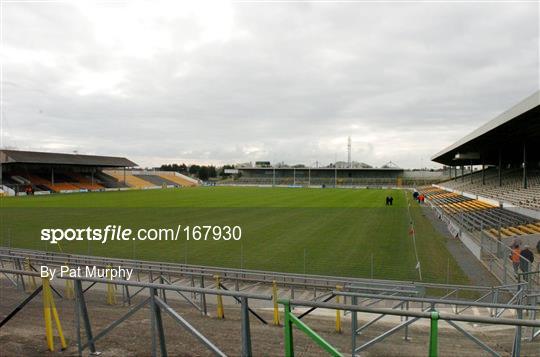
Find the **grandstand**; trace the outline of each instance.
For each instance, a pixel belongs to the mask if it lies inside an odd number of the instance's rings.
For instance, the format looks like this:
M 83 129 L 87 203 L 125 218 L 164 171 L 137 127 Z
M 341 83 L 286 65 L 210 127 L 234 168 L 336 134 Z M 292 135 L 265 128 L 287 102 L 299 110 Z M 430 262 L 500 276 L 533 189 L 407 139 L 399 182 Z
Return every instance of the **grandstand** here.
M 457 191 L 494 200 L 496 204 L 512 207 L 517 206 L 521 212 L 540 211 L 540 151 L 538 147 L 540 140 L 540 90 L 442 151 L 432 157 L 433 161 L 450 166 L 454 171 L 453 179 L 440 185 L 445 189 Z M 464 166 L 469 166 L 469 171 L 472 172 L 473 166 L 481 166 L 481 170 L 467 174 L 463 174 Z M 461 168 L 461 175 L 458 174 L 458 168 Z
M 233 183 L 247 185 L 298 186 L 354 187 L 393 187 L 423 185 L 440 182 L 446 177 L 444 172 L 423 172 L 419 172 L 405 171 L 404 169 L 396 167 L 378 168 L 351 168 L 329 167 L 241 167 L 238 168 L 239 176 Z
M 117 157 L 86 155 L 9 150 L 0 150 L 0 161 L 2 168 L 1 187 L 4 192 L 15 194 L 30 192 L 37 193 L 57 193 L 104 190 L 109 188 L 128 187 L 123 183 L 103 173 L 103 169 L 112 167 L 125 169 L 135 167 L 135 163 L 125 158 Z
M 540 151 L 537 146 L 540 141 L 540 90 L 442 151 L 432 157 L 434 161 L 451 167 L 452 179 L 430 187 L 424 187 L 419 190 L 426 196 L 428 202 L 437 212 L 440 218 L 447 223 L 449 228 L 464 244 L 503 283 L 515 280 L 508 265 L 509 246 L 519 241 L 535 248 L 540 238 Z M 539 269 L 540 254 L 535 253 L 535 265 L 530 268 L 534 271 Z M 475 166 L 481 166 L 480 170 L 474 171 Z M 468 173 L 464 172 L 467 165 L 469 168 Z
M 0 192 L 7 195 L 63 193 L 114 190 L 131 188 L 140 189 L 171 187 L 194 186 L 198 184 L 197 180 L 175 172 L 168 172 L 132 170 L 138 165 L 126 158 L 116 157 L 87 155 L 9 150 L 0 150 L 1 175 L 0 180 Z

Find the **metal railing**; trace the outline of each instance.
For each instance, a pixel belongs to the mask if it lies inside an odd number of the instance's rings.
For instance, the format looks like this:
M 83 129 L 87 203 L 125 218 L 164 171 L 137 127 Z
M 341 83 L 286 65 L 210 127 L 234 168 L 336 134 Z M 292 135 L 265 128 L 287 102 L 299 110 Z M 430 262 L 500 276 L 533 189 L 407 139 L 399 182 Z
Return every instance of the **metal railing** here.
M 251 340 L 249 314 L 249 299 L 271 301 L 273 296 L 218 289 L 201 288 L 121 280 L 112 281 L 116 285 L 146 289 L 149 297 L 133 307 L 120 318 L 114 321 L 105 328 L 96 334 L 94 333 L 88 312 L 83 286 L 83 282 L 94 284 L 112 284 L 110 279 L 79 277 L 72 277 L 62 276 L 54 279 L 69 280 L 74 282 L 75 296 L 75 319 L 78 355 L 82 357 L 82 353 L 86 348 L 93 354 L 97 352 L 96 343 L 121 323 L 126 320 L 143 307 L 150 306 L 151 318 L 152 354 L 156 356 L 159 349 L 161 356 L 167 356 L 167 350 L 161 312 L 165 312 L 173 318 L 178 324 L 189 332 L 213 354 L 221 356 L 226 356 L 218 347 L 167 304 L 164 291 L 172 291 L 186 293 L 195 293 L 219 296 L 231 296 L 239 299 L 241 307 L 242 341 L 242 356 L 251 356 Z M 45 296 L 52 296 L 51 292 L 47 290 L 49 285 L 49 277 L 44 277 L 42 285 L 33 292 L 30 299 L 26 299 L 16 307 L 14 311 L 0 323 L 1 328 L 34 297 L 41 291 L 46 291 Z M 0 268 L 0 272 L 4 274 L 13 274 L 23 277 L 41 277 L 40 273 L 32 271 L 19 270 Z M 81 320 L 85 335 L 85 342 L 81 337 Z M 50 342 L 48 348 L 54 350 Z M 160 299 L 158 292 L 163 292 Z M 46 327 L 47 335 L 50 329 Z
M 214 267 L 175 263 L 169 263 L 84 255 L 80 255 L 12 248 L 0 247 L 0 264 L 8 264 L 15 267 L 21 268 L 26 258 L 34 265 L 67 265 L 76 267 L 89 265 L 103 267 L 110 265 L 121 265 L 125 267 L 134 269 L 135 278 L 139 280 L 147 276 L 150 280 L 164 278 L 171 282 L 180 278 L 187 279 L 193 287 L 200 281 L 212 279 L 215 275 L 219 275 L 224 283 L 232 285 L 235 289 L 244 286 L 259 284 L 270 285 L 276 282 L 281 289 L 287 289 L 290 298 L 294 299 L 299 292 L 312 291 L 314 299 L 321 294 L 334 290 L 337 285 L 343 286 L 343 291 L 383 291 L 387 289 L 409 291 L 415 291 L 419 295 L 445 294 L 450 291 L 454 291 L 454 297 L 458 296 L 465 297 L 475 294 L 485 294 L 493 290 L 491 286 L 482 286 L 458 284 L 450 284 L 361 278 L 328 276 L 322 275 L 289 273 L 269 271 Z
M 493 355 L 499 355 L 491 347 L 459 326 L 456 322 L 462 321 L 508 325 L 516 326 L 514 341 L 514 355 L 519 355 L 523 326 L 531 327 L 531 340 L 538 336 L 540 321 L 536 320 L 536 313 L 540 308 L 536 305 L 526 304 L 527 292 L 523 283 L 511 286 L 491 287 L 490 291 L 499 297 L 483 296 L 473 301 L 451 298 L 460 287 L 456 287 L 441 298 L 428 298 L 417 296 L 417 290 L 393 289 L 379 281 L 380 288 L 356 286 L 356 290 L 344 291 L 342 287 L 329 291 L 324 299 L 319 295 L 318 299 L 310 300 L 283 299 L 279 301 L 285 307 L 285 330 L 291 337 L 288 351 L 294 353 L 292 341 L 292 323 L 297 326 L 314 339 L 322 346 L 325 342 L 316 332 L 301 321 L 301 317 L 316 309 L 334 309 L 340 317 L 340 311 L 347 312 L 351 315 L 352 354 L 365 350 L 403 328 L 408 339 L 408 326 L 422 318 L 433 318 L 431 311 L 438 309 L 438 319 L 444 320 L 484 350 Z M 75 320 L 77 339 L 77 348 L 80 356 L 86 348 L 93 352 L 97 351 L 96 343 L 121 323 L 145 306 L 150 307 L 151 319 L 152 350 L 154 354 L 167 355 L 167 348 L 161 315 L 163 311 L 200 341 L 208 350 L 217 355 L 224 355 L 218 346 L 196 329 L 167 303 L 166 291 L 175 292 L 184 297 L 197 293 L 201 299 L 207 295 L 233 297 L 240 305 L 242 327 L 241 346 L 242 356 L 252 355 L 251 336 L 249 318 L 250 313 L 256 317 L 256 313 L 249 305 L 249 300 L 272 301 L 276 296 L 222 289 L 219 280 L 213 288 L 175 285 L 166 281 L 159 283 L 153 283 L 158 279 L 162 281 L 159 276 L 147 282 L 78 277 L 74 278 L 64 277 L 60 279 L 73 282 L 76 309 Z M 146 294 L 142 301 L 131 307 L 128 312 L 95 334 L 88 313 L 85 293 L 96 284 L 117 285 L 125 288 L 127 295 L 133 297 L 138 294 Z M 407 320 L 358 347 L 356 341 L 358 334 L 387 315 L 402 316 Z M 38 272 L 21 269 L 0 268 L 0 272 L 21 287 L 24 279 L 41 277 Z M 471 307 L 486 308 L 493 311 L 489 318 L 480 316 L 471 316 L 462 313 Z M 380 315 L 359 328 L 357 312 L 375 313 Z M 40 293 L 43 288 L 39 285 L 9 316 L 9 320 L 29 301 Z M 299 316 L 291 315 L 294 306 L 309 307 L 308 311 Z M 515 294 L 505 302 L 499 302 L 499 298 L 513 290 Z M 514 319 L 501 318 L 502 314 L 511 310 Z M 444 308 L 452 308 L 453 314 L 446 314 L 439 311 Z M 379 303 L 384 306 L 392 303 L 393 308 L 373 307 Z M 333 303 L 328 301 L 343 298 L 344 303 Z M 433 339 L 431 351 L 435 351 L 437 343 Z M 129 295 L 129 288 L 139 290 L 134 294 Z M 50 294 L 60 294 L 51 286 Z M 327 351 L 337 351 L 326 344 Z M 5 318 L 0 324 L 1 328 L 7 322 Z M 288 301 L 289 309 L 283 303 Z M 81 328 L 85 337 L 81 338 Z M 83 283 L 88 284 L 84 289 Z M 491 300 L 485 303 L 486 298 Z
M 540 310 L 539 307 L 516 305 L 511 307 L 517 310 L 518 319 L 485 317 L 459 314 L 450 314 L 438 311 L 433 303 L 426 309 L 419 311 L 406 310 L 400 309 L 378 308 L 356 305 L 331 303 L 293 300 L 279 300 L 280 304 L 284 306 L 285 316 L 285 356 L 294 356 L 294 350 L 292 326 L 295 325 L 326 351 L 334 356 L 343 356 L 340 352 L 305 324 L 300 321 L 293 313 L 291 307 L 293 306 L 322 308 L 340 311 L 346 310 L 351 311 L 352 319 L 352 350 L 350 354 L 354 357 L 359 352 L 393 334 L 399 330 L 421 319 L 430 319 L 430 341 L 428 351 L 428 356 L 438 356 L 438 320 L 445 321 L 474 342 L 485 351 L 495 356 L 500 355 L 486 344 L 459 326 L 456 322 L 464 322 L 499 325 L 515 326 L 516 330 L 512 352 L 512 356 L 520 356 L 522 328 L 527 327 L 536 328 L 540 327 L 540 321 L 523 319 L 522 309 L 529 309 Z M 360 347 L 356 348 L 357 324 L 358 312 L 388 316 L 386 315 L 405 317 L 406 321 L 369 341 Z M 401 299 L 399 296 L 394 299 Z

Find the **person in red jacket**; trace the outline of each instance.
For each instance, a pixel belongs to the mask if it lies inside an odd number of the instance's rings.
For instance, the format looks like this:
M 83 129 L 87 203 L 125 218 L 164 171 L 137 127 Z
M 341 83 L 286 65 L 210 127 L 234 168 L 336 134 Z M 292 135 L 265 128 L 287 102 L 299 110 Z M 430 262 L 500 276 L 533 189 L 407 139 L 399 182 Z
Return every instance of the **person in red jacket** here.
M 519 267 L 520 267 L 521 254 L 521 250 L 519 246 L 520 245 L 513 245 L 512 247 L 512 251 L 509 257 L 511 259 L 514 271 L 517 277 Z

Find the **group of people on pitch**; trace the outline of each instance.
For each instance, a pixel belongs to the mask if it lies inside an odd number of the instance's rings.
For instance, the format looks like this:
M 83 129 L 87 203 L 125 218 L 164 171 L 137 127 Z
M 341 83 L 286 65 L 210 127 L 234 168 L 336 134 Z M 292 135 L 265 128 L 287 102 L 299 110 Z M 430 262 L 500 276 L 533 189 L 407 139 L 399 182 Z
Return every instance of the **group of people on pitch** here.
M 534 262 L 534 255 L 530 248 L 527 244 L 523 245 L 521 239 L 517 236 L 513 241 L 511 247 L 511 253 L 509 257 L 512 262 L 513 268 L 517 278 L 520 269 L 524 273 L 529 273 L 529 265 Z M 528 281 L 528 275 L 524 275 L 524 279 Z M 540 249 L 540 240 L 537 245 L 537 249 Z
M 390 206 L 393 205 L 393 200 L 394 200 L 392 196 L 387 196 L 386 199 L 386 203 L 387 207 L 389 204 Z

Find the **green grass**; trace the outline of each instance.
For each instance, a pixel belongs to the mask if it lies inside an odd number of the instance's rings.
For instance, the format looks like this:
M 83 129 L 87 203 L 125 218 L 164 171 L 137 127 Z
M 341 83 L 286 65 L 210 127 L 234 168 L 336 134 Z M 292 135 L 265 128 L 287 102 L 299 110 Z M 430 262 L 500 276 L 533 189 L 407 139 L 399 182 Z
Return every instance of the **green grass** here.
M 315 274 L 370 277 L 405 280 L 418 280 L 413 244 L 408 231 L 409 221 L 406 196 L 408 191 L 392 190 L 309 189 L 225 187 L 200 188 L 75 194 L 9 198 L 0 198 L 0 238 L 2 245 L 43 250 L 61 250 L 65 252 L 221 266 Z M 45 228 L 68 228 L 105 227 L 108 223 L 130 228 L 173 227 L 177 225 L 241 225 L 243 233 L 241 241 L 188 241 L 182 240 L 171 242 L 144 241 L 110 242 L 106 244 L 81 242 L 62 242 L 59 246 L 40 241 L 40 229 Z M 417 244 L 424 281 L 446 282 L 448 262 L 450 265 L 450 283 L 468 283 L 467 279 L 445 247 L 444 237 L 437 233 L 415 202 L 409 208 L 416 226 Z M 385 207 L 384 197 L 391 194 L 395 199 L 392 207 Z

